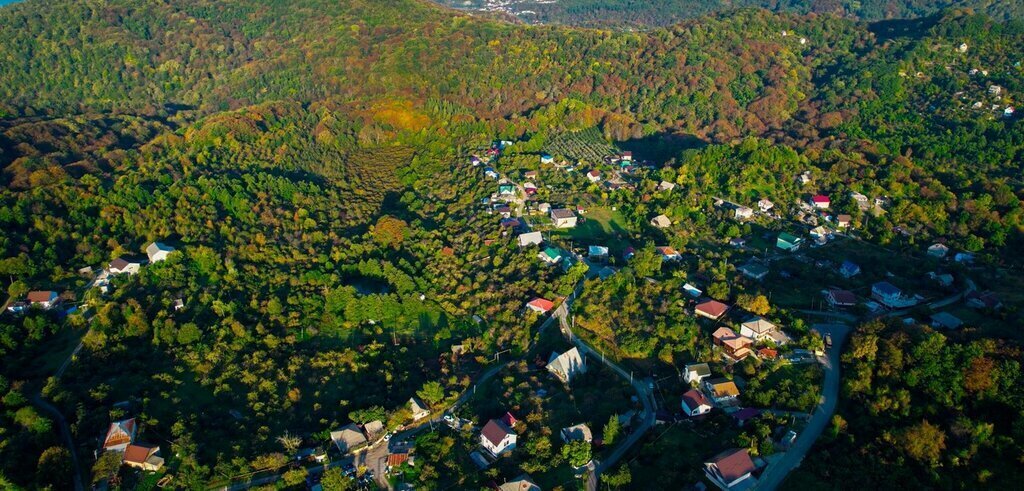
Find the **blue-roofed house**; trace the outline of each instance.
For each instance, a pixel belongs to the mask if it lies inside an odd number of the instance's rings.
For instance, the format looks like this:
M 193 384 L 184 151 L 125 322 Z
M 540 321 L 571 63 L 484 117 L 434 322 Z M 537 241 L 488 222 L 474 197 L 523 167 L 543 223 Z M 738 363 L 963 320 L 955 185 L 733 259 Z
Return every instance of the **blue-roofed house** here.
M 540 162 L 543 164 L 553 164 L 554 162 L 554 158 L 549 154 L 545 153 L 540 156 Z
M 845 278 L 851 278 L 861 273 L 861 268 L 857 264 L 847 260 L 842 263 L 839 269 L 839 273 Z
M 592 260 L 601 260 L 599 261 L 607 260 L 609 253 L 608 247 L 595 245 L 588 246 L 588 257 Z
M 485 176 L 494 179 L 498 179 L 499 175 L 494 169 L 490 167 L 485 167 L 484 172 Z

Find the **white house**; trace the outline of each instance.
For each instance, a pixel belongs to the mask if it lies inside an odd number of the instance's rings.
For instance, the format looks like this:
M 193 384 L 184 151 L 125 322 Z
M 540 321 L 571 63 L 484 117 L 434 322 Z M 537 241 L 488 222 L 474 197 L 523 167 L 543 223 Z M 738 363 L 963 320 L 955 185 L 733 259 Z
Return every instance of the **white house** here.
M 659 228 L 667 228 L 671 226 L 672 222 L 666 215 L 662 214 L 652 218 L 650 222 L 652 226 Z
M 709 365 L 706 363 L 697 363 L 695 364 L 689 364 L 685 366 L 684 380 L 689 383 L 698 383 L 712 374 Z
M 752 475 L 756 468 L 746 449 L 733 449 L 720 453 L 704 464 L 706 477 L 723 490 L 744 489 L 752 489 L 756 483 L 756 479 Z
M 595 183 L 600 181 L 601 179 L 601 173 L 597 170 L 595 169 L 590 171 L 585 175 L 590 182 Z
M 497 419 L 492 419 L 482 428 L 480 438 L 481 446 L 489 452 L 492 456 L 497 457 L 514 449 L 517 442 L 517 435 L 504 421 Z
M 766 198 L 762 198 L 758 203 L 759 209 L 763 212 L 767 212 L 774 207 L 774 203 Z
M 734 211 L 734 215 L 736 219 L 743 220 L 751 218 L 753 215 L 753 209 L 745 206 L 738 206 Z
M 760 316 L 756 316 L 741 324 L 740 335 L 759 341 L 765 341 L 769 339 L 772 332 L 777 331 L 777 326 Z
M 30 305 L 37 305 L 45 309 L 50 309 L 58 302 L 59 297 L 56 291 L 30 291 L 26 298 Z
M 552 209 L 550 212 L 550 216 L 556 228 L 574 228 L 577 224 L 577 217 L 573 211 L 568 209 L 561 208 L 557 209 Z
M 154 263 L 165 260 L 175 249 L 172 247 L 159 242 L 153 242 L 146 247 L 146 251 L 150 263 Z
M 559 355 L 553 352 L 546 368 L 564 383 L 569 384 L 576 375 L 585 373 L 586 369 L 585 360 L 577 348 L 573 348 Z
M 130 444 L 126 447 L 123 460 L 124 464 L 130 467 L 153 472 L 160 470 L 164 464 L 164 459 L 159 454 L 160 450 L 159 446 L 141 445 Z
M 917 302 L 912 298 L 906 297 L 900 289 L 888 282 L 882 281 L 872 285 L 872 297 L 884 305 L 891 308 L 902 308 L 914 305 Z
M 418 398 L 412 397 L 409 401 L 410 408 L 412 417 L 415 422 L 429 416 L 430 412 L 426 405 L 421 402 Z
M 686 415 L 692 417 L 705 414 L 711 411 L 712 407 L 710 402 L 703 393 L 695 389 L 691 389 L 682 396 L 681 408 Z
M 119 257 L 110 262 L 108 266 L 108 271 L 112 274 L 127 274 L 131 275 L 136 274 L 141 270 L 141 261 L 123 257 Z
M 113 422 L 109 427 L 102 446 L 103 450 L 112 451 L 124 451 L 128 446 L 134 442 L 137 431 L 137 424 L 134 418 Z
M 534 232 L 524 233 L 519 235 L 518 240 L 520 247 L 524 247 L 534 245 L 540 245 L 544 241 L 543 237 L 542 232 L 536 231 Z
M 928 247 L 927 251 L 928 255 L 938 258 L 944 258 L 948 254 L 949 248 L 945 245 L 940 243 L 936 243 Z

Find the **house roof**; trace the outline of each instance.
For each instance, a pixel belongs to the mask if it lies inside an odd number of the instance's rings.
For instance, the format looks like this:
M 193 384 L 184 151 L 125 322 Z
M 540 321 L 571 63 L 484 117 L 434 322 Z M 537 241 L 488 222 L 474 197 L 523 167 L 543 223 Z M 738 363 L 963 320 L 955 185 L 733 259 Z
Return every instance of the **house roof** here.
M 778 355 L 778 351 L 770 348 L 761 348 L 756 352 L 761 356 L 765 358 L 772 359 L 776 358 Z
M 841 214 L 837 216 L 837 221 L 840 223 L 846 223 L 850 222 L 852 218 L 850 215 L 846 214 Z
M 931 318 L 932 322 L 936 323 L 944 327 L 953 329 L 959 327 L 963 324 L 963 321 L 957 317 L 947 312 L 939 312 L 932 315 Z
M 338 430 L 330 432 L 331 440 L 341 449 L 344 444 L 344 450 L 348 450 L 367 441 L 364 434 L 355 423 L 351 423 Z
M 658 253 L 665 256 L 669 256 L 678 255 L 678 253 L 673 247 L 669 246 L 660 246 L 655 248 Z
M 541 232 L 535 231 L 536 232 L 531 232 L 520 234 L 518 238 L 521 245 L 533 243 L 539 243 L 543 241 L 543 236 Z
M 592 245 L 588 247 L 588 255 L 606 255 L 609 253 L 609 249 L 607 247 L 603 246 Z
M 585 362 L 578 348 L 574 347 L 569 350 L 561 354 L 553 352 L 551 357 L 549 358 L 548 369 L 554 372 L 569 375 L 578 370 L 584 369 Z
M 396 467 L 401 465 L 409 460 L 409 454 L 406 452 L 399 453 L 392 453 L 388 455 L 387 462 L 387 467 Z
M 733 381 L 724 378 L 707 381 L 707 382 L 711 387 L 714 397 L 738 396 L 740 392 L 738 388 Z
M 384 424 L 379 420 L 375 420 L 367 423 L 363 426 L 364 432 L 368 435 L 374 435 L 378 434 L 384 430 Z M 415 407 L 413 410 L 415 411 Z
M 162 243 L 158 242 L 153 242 L 146 247 L 146 251 L 148 255 L 152 255 L 156 253 L 161 251 L 168 252 L 173 252 L 175 249 L 172 247 Z
M 875 283 L 872 287 L 872 291 L 876 291 L 880 294 L 885 295 L 897 295 L 901 293 L 900 289 L 890 283 L 885 281 Z
M 777 237 L 779 241 L 783 241 L 791 244 L 795 244 L 801 242 L 802 240 L 801 238 L 787 232 L 781 232 Z
M 695 308 L 696 310 L 716 318 L 724 314 L 729 308 L 726 304 L 713 300 L 709 300 L 698 304 Z
M 686 372 L 694 372 L 701 376 L 710 376 L 711 372 L 709 365 L 706 363 L 700 363 L 696 364 L 690 364 L 685 366 Z
M 743 323 L 742 326 L 747 328 L 758 334 L 767 334 L 777 329 L 776 325 L 759 316 L 750 319 Z
M 561 208 L 557 209 L 552 209 L 550 213 L 551 213 L 552 218 L 557 219 L 571 218 L 576 216 L 572 210 Z
M 719 473 L 728 484 L 752 472 L 756 469 L 746 449 L 733 449 L 721 453 L 712 458 L 708 464 L 712 464 L 717 468 Z
M 522 474 L 513 480 L 506 482 L 498 487 L 498 491 L 539 491 L 542 489 L 534 483 L 528 474 Z
M 132 442 L 136 427 L 136 422 L 135 418 L 132 418 L 111 423 L 103 444 L 104 448 L 127 444 Z
M 560 431 L 562 435 L 566 440 L 575 441 L 573 440 L 592 441 L 592 433 L 589 427 L 585 424 L 579 424 L 564 428 Z
M 833 299 L 834 303 L 842 305 L 851 305 L 856 304 L 856 297 L 854 293 L 848 290 L 834 289 L 828 291 L 828 295 Z
M 131 444 L 126 447 L 124 454 L 124 461 L 130 463 L 135 463 L 140 464 L 145 463 L 148 458 L 153 454 L 159 451 L 159 446 L 151 446 L 139 444 Z
M 829 196 L 825 195 L 820 195 L 820 194 L 812 197 L 812 201 L 815 203 L 826 203 L 830 202 Z
M 505 437 L 514 433 L 505 423 L 497 419 L 490 419 L 481 431 L 481 435 L 491 443 L 496 446 L 501 444 Z
M 48 302 L 53 300 L 57 297 L 57 293 L 54 291 L 30 291 L 27 295 L 27 301 L 34 303 Z
M 758 262 L 750 261 L 741 266 L 740 270 L 745 273 L 752 276 L 758 276 L 769 273 L 769 268 L 763 264 Z
M 666 215 L 662 214 L 652 218 L 651 223 L 657 226 L 664 227 L 671 226 L 672 222 Z
M 546 312 L 552 309 L 554 305 L 554 302 L 541 298 L 536 298 L 532 300 L 526 305 L 536 308 L 540 309 Z
M 860 269 L 859 265 L 848 260 L 844 260 L 840 268 L 841 270 L 848 271 L 859 271 Z
M 682 401 L 688 408 L 695 409 L 702 405 L 706 405 L 710 406 L 711 404 L 703 393 L 695 389 L 691 389 L 682 395 Z
M 759 416 L 762 412 L 761 410 L 754 408 L 744 408 L 732 413 L 732 418 L 733 417 L 739 421 L 746 421 L 755 417 Z
M 544 249 L 543 254 L 549 258 L 553 260 L 561 257 L 561 252 L 556 248 L 552 247 L 548 247 Z
M 731 329 L 727 327 L 720 327 L 712 334 L 713 338 L 723 341 L 727 339 L 731 339 L 737 337 L 737 334 Z
M 748 338 L 741 336 L 737 336 L 730 338 L 722 339 L 722 343 L 727 346 L 735 350 L 739 350 L 747 347 L 752 344 L 752 340 Z M 733 356 L 740 356 L 740 353 L 736 352 Z

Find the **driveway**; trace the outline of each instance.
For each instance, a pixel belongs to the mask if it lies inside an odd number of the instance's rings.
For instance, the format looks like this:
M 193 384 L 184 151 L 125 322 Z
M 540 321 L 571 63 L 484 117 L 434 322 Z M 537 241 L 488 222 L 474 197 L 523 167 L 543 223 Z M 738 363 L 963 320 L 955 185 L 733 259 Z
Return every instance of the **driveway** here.
M 790 448 L 782 457 L 768 465 L 759 479 L 756 489 L 769 491 L 777 489 L 789 473 L 798 466 L 829 423 L 836 408 L 840 385 L 840 357 L 843 345 L 852 328 L 843 324 L 817 324 L 812 327 L 823 333 L 831 333 L 833 340 L 833 347 L 829 349 L 823 363 L 825 374 L 821 400 L 804 429 Z

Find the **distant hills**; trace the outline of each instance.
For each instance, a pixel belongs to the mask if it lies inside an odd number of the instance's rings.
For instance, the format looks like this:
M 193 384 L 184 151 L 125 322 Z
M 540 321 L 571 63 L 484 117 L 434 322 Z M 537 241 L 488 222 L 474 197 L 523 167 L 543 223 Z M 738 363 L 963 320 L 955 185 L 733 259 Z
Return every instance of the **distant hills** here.
M 500 0 L 435 0 L 442 4 L 461 9 L 505 12 L 529 23 L 552 23 L 597 26 L 621 24 L 632 25 L 668 25 L 682 20 L 739 8 L 753 7 L 785 12 L 831 14 L 871 21 L 888 19 L 913 18 L 930 15 L 947 8 L 965 8 L 1000 19 L 1020 18 L 1024 10 L 1024 0 L 757 0 Z

